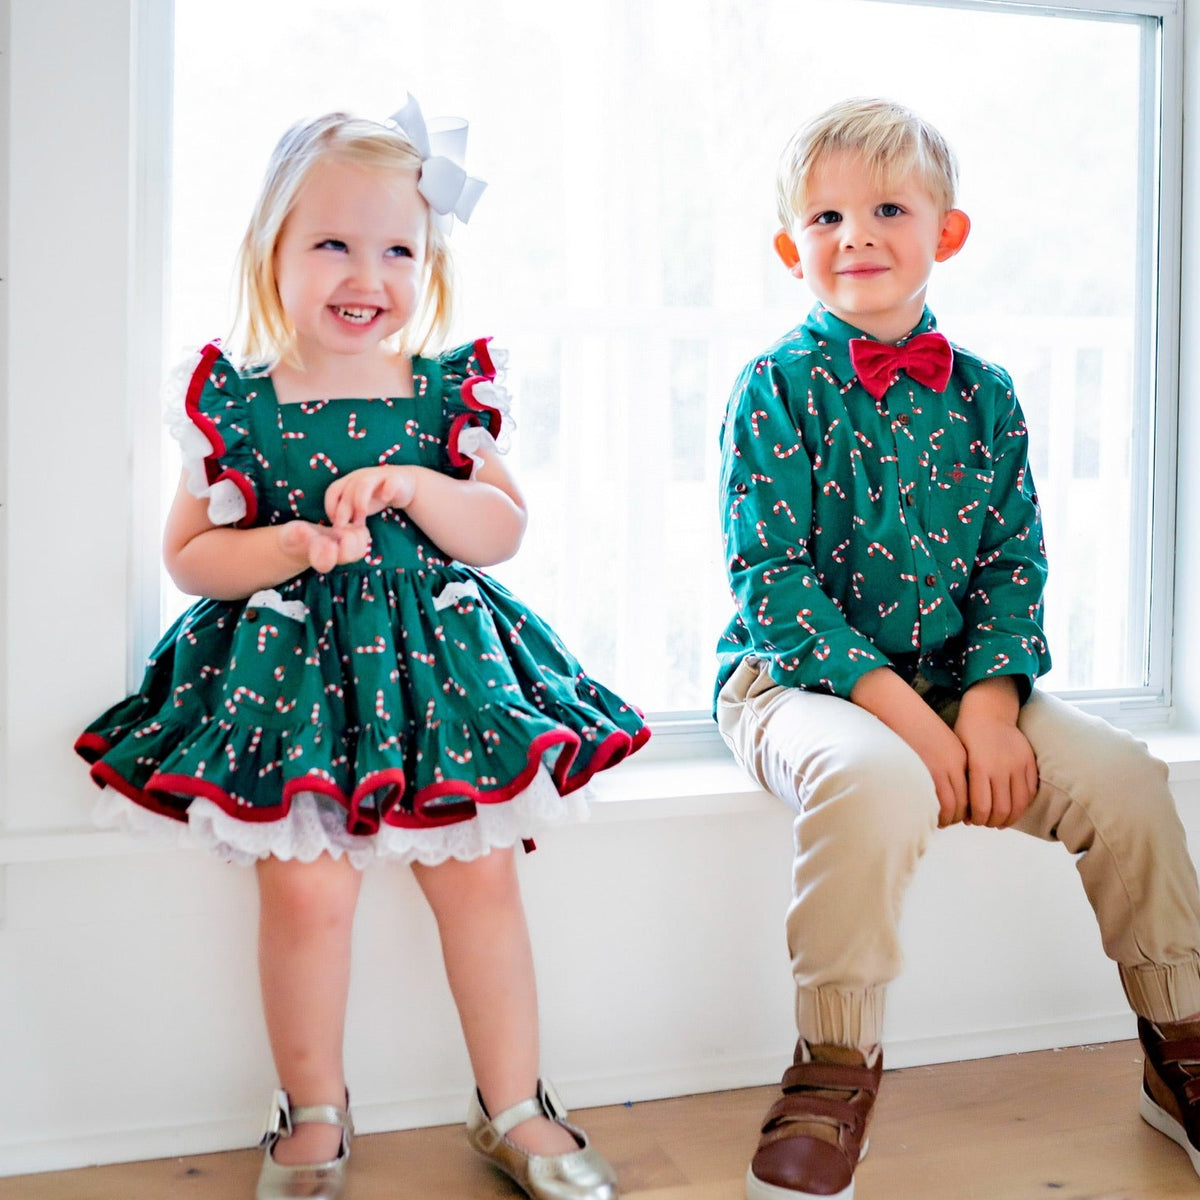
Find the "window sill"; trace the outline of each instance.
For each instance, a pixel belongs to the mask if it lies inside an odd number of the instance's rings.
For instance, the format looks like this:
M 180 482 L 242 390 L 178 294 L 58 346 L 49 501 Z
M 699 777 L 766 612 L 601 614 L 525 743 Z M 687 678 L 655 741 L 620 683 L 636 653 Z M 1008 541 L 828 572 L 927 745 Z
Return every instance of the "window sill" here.
M 591 785 L 593 796 L 592 821 L 607 823 L 773 811 L 777 801 L 757 786 L 743 773 L 723 746 L 710 739 L 698 739 L 632 762 L 597 777 Z M 64 829 L 0 833 L 0 866 L 111 857 L 157 850 L 152 843 L 127 833 L 81 827 Z M 1177 784 L 1200 780 L 1200 732 L 1173 729 L 1143 730 L 1136 734 L 1169 765 L 1171 783 Z

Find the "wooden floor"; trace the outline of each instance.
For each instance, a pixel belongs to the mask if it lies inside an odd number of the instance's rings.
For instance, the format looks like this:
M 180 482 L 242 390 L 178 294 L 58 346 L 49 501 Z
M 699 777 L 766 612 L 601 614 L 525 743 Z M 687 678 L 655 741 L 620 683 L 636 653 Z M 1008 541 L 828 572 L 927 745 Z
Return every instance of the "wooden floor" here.
M 1200 1182 L 1183 1151 L 1143 1123 L 1136 1113 L 1142 1055 L 1136 1041 L 886 1072 L 872 1132 L 870 1152 L 857 1173 L 856 1200 L 1162 1200 L 1200 1196 Z M 755 1088 L 575 1113 L 619 1172 L 624 1200 L 739 1200 L 759 1120 L 773 1098 L 774 1088 Z M 346 1200 L 514 1200 L 522 1194 L 469 1150 L 458 1126 L 359 1137 L 355 1143 Z M 247 1151 L 0 1179 L 0 1200 L 251 1200 L 261 1152 Z

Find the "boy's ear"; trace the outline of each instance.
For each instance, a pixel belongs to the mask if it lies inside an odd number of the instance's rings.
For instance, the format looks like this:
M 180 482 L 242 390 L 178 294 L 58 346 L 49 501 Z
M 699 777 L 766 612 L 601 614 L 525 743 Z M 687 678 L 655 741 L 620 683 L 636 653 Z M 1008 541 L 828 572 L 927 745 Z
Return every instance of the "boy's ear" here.
M 960 251 L 967 238 L 971 225 L 969 217 L 963 210 L 951 209 L 945 214 L 935 253 L 935 261 L 940 262 L 947 260 Z
M 787 269 L 797 278 L 803 278 L 803 273 L 800 263 L 800 257 L 794 241 L 786 229 L 781 228 L 774 237 L 774 247 L 779 257 Z

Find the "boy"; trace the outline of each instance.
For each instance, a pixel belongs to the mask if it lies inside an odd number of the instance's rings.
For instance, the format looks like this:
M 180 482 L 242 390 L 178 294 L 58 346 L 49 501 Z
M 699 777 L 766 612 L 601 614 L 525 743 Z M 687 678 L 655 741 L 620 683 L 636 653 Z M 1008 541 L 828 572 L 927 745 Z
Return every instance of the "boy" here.
M 716 712 L 723 737 L 750 775 L 796 809 L 793 901 L 787 917 L 800 1039 L 746 1177 L 749 1200 L 849 1199 L 882 1069 L 880 1042 L 886 985 L 901 969 L 897 921 L 904 890 L 934 828 L 958 822 L 1012 828 L 1062 842 L 1073 856 L 1138 1022 L 1145 1058 L 1142 1116 L 1185 1148 L 1200 1174 L 1200 892 L 1166 782 L 1166 768 L 1131 737 L 1033 688 L 1051 663 L 1041 627 L 1045 566 L 1038 501 L 1027 463 L 1026 427 L 1008 374 L 944 340 L 924 302 L 932 266 L 962 249 L 971 224 L 955 206 L 956 162 L 941 135 L 905 108 L 878 100 L 835 105 L 794 137 L 783 155 L 779 178 L 779 257 L 820 301 L 804 322 L 746 367 L 734 389 L 722 432 L 722 503 L 727 566 L 737 610 L 720 644 Z

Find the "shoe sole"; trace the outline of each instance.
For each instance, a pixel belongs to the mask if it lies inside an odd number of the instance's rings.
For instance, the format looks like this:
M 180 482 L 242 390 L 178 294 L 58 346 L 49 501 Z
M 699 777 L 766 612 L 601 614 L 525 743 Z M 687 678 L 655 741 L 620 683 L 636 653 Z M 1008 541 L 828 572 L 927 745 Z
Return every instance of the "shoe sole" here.
M 1174 1117 L 1155 1102 L 1143 1088 L 1140 1094 L 1139 1111 L 1142 1118 L 1155 1129 L 1179 1145 L 1187 1154 L 1196 1173 L 1200 1176 L 1200 1151 L 1193 1147 L 1184 1128 Z

